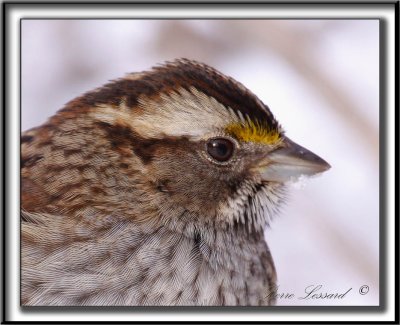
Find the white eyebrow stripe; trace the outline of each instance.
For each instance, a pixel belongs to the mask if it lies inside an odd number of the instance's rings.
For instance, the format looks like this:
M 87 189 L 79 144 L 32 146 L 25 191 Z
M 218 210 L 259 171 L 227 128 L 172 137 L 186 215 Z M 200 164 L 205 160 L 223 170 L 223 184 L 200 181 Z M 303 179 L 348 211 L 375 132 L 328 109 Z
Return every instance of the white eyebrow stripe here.
M 199 139 L 211 134 L 218 132 L 223 132 L 227 125 L 231 123 L 244 121 L 244 116 L 235 114 L 232 108 L 224 106 L 215 99 L 192 87 L 189 91 L 181 87 L 177 92 L 163 93 L 160 97 L 153 99 L 143 96 L 139 97 L 137 107 L 128 108 L 123 100 L 118 108 L 108 105 L 100 105 L 93 110 L 91 114 L 93 118 L 99 121 L 106 122 L 112 125 L 122 123 L 144 138 L 159 138 L 167 136 L 187 136 L 195 139 Z

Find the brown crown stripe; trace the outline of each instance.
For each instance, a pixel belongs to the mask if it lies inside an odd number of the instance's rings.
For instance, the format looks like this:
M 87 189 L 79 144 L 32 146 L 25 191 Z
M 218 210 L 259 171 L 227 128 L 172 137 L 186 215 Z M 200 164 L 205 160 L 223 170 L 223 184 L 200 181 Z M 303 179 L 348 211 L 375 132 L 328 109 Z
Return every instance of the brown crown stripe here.
M 157 67 L 150 71 L 142 73 L 137 79 L 119 79 L 113 82 L 109 83 L 98 89 L 87 93 L 78 99 L 82 103 L 91 106 L 98 104 L 110 104 L 115 106 L 119 105 L 122 98 L 125 98 L 127 107 L 133 107 L 137 105 L 139 96 L 144 95 L 150 98 L 157 98 L 163 93 L 167 94 L 182 88 L 188 90 L 193 87 L 209 96 L 214 98 L 226 107 L 231 107 L 236 113 L 240 112 L 244 115 L 248 115 L 251 119 L 267 125 L 271 128 L 278 128 L 278 124 L 269 109 L 267 105 L 261 105 L 253 94 L 233 79 L 223 75 L 214 69 L 206 65 L 186 60 L 179 60 L 162 66 Z

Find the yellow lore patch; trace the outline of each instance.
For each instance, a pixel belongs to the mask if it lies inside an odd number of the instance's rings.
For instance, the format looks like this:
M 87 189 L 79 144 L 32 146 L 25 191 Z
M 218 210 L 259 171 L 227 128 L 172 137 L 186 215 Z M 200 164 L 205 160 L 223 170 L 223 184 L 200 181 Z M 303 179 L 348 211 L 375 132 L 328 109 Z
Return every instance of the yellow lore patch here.
M 248 121 L 245 123 L 232 123 L 227 126 L 225 130 L 228 134 L 236 138 L 241 141 L 248 142 L 253 142 L 267 144 L 271 145 L 277 143 L 280 139 L 280 135 L 278 130 L 274 129 L 269 129 L 268 127 L 260 125 L 258 122 L 254 123 L 253 121 Z

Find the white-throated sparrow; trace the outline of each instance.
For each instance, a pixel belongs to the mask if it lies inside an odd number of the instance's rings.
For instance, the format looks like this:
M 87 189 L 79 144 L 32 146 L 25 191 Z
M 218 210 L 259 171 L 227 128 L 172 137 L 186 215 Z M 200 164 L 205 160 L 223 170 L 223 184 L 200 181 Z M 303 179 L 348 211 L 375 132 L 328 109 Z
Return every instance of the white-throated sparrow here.
M 263 234 L 265 227 L 284 197 L 284 183 L 301 175 L 311 175 L 327 170 L 329 166 L 324 160 L 288 139 L 267 106 L 241 84 L 206 65 L 185 59 L 181 59 L 142 73 L 131 74 L 73 100 L 43 125 L 25 132 L 21 138 L 22 290 L 21 301 L 22 305 L 267 305 L 275 303 L 268 292 L 276 283 L 275 267 Z

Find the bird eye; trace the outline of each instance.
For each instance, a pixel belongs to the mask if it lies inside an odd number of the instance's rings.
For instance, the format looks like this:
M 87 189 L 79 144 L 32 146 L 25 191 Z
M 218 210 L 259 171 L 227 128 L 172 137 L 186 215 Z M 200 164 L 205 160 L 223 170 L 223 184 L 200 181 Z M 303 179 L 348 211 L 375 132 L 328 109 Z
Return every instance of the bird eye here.
M 225 162 L 229 160 L 232 156 L 234 151 L 234 143 L 228 139 L 224 138 L 212 138 L 214 139 L 210 139 L 207 143 L 207 151 L 209 155 L 217 161 L 220 162 Z

